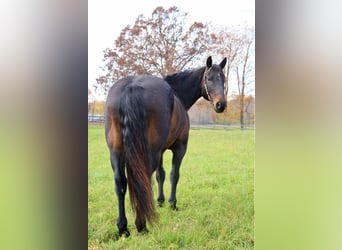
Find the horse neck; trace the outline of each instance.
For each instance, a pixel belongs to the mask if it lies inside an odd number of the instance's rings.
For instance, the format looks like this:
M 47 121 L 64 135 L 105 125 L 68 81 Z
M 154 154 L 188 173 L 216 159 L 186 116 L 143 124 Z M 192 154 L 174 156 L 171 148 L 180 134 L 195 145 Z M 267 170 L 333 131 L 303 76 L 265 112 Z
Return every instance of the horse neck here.
M 189 110 L 194 103 L 202 96 L 202 79 L 205 68 L 206 67 L 202 67 L 202 68 L 195 70 L 187 72 L 183 72 L 168 76 L 164 79 L 169 83 L 175 93 L 175 95 L 179 98 L 186 110 Z

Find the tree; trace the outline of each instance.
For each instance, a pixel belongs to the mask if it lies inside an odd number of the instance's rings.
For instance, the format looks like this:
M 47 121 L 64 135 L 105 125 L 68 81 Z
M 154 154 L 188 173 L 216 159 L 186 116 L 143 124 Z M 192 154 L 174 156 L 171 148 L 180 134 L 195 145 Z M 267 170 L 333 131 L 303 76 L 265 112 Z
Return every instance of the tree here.
M 211 37 L 212 39 L 211 43 L 212 45 L 212 50 L 217 54 L 223 57 L 227 57 L 226 70 L 226 75 L 225 94 L 228 98 L 229 92 L 230 78 L 230 74 L 232 70 L 237 63 L 237 58 L 240 52 L 242 46 L 242 42 L 241 37 L 238 31 L 232 28 L 225 27 L 220 29 L 213 32 Z
M 253 53 L 252 47 L 254 40 L 254 31 L 250 29 L 249 31 L 245 32 L 241 38 L 241 49 L 240 53 L 238 57 L 238 64 L 236 64 L 236 70 L 235 68 L 236 74 L 238 87 L 240 103 L 240 128 L 244 130 L 244 111 L 245 89 L 247 84 L 250 83 L 249 78 L 254 69 L 254 64 L 250 58 L 253 58 L 252 51 Z
M 208 29 L 207 25 L 200 22 L 196 22 L 189 26 L 186 25 L 187 13 L 181 12 L 179 8 L 173 6 L 166 10 L 162 7 L 157 7 L 153 12 L 151 17 L 146 17 L 142 15 L 138 16 L 133 26 L 126 26 L 116 40 L 114 48 L 107 48 L 104 52 L 104 56 L 105 66 L 103 70 L 107 73 L 97 79 L 97 84 L 101 85 L 106 92 L 109 86 L 119 79 L 128 75 L 135 74 L 149 74 L 162 77 L 175 72 L 180 71 L 189 66 L 205 52 L 207 51 L 209 42 Z
M 89 101 L 92 94 L 91 90 L 88 88 L 88 113 L 89 113 L 91 109 L 91 105 Z
M 230 100 L 228 101 L 226 110 L 222 113 L 219 114 L 215 112 L 211 104 L 206 101 L 203 98 L 196 102 L 194 106 L 192 106 L 188 113 L 190 118 L 191 124 L 206 124 L 210 123 L 223 124 L 240 124 L 240 96 L 237 94 L 231 96 Z M 245 121 L 244 125 L 245 124 L 254 124 L 254 97 L 251 95 L 246 95 L 244 99 L 244 107 L 243 109 L 245 113 L 244 117 Z
M 251 95 L 245 97 L 244 104 L 245 105 L 244 109 L 246 116 L 246 120 L 248 124 L 254 124 L 254 111 L 255 101 L 253 96 Z

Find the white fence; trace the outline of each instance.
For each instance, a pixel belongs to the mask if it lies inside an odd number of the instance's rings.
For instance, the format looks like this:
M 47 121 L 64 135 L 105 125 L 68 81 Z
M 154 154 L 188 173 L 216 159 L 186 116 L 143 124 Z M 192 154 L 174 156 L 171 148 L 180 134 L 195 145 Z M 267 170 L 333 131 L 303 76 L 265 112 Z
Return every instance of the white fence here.
M 100 122 L 100 123 L 104 122 L 104 115 L 88 115 L 88 122 Z
M 231 125 L 225 124 L 213 124 L 215 123 L 205 124 L 191 123 L 190 126 L 191 129 L 201 129 L 224 130 L 231 130 L 240 129 L 240 125 L 238 124 L 229 124 Z M 104 123 L 104 115 L 88 115 L 88 122 L 95 123 Z M 245 129 L 246 130 L 255 129 L 255 125 L 253 124 L 245 124 L 244 130 Z

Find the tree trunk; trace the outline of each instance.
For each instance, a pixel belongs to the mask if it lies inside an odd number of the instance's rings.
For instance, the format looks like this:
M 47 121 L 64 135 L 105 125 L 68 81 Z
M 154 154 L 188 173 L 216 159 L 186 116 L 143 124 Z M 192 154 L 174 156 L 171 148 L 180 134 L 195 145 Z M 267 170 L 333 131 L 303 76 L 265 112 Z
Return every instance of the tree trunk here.
M 95 113 L 95 106 L 96 102 L 94 99 L 93 103 L 92 112 L 93 117 Z
M 244 128 L 244 95 L 243 93 L 240 97 L 240 130 L 243 130 Z

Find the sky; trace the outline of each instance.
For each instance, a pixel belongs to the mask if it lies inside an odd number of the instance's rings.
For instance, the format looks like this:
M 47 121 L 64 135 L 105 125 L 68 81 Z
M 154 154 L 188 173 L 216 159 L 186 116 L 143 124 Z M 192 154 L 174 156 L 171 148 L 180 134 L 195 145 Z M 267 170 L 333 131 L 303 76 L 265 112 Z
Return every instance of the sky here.
M 101 66 L 103 66 L 103 51 L 107 48 L 113 48 L 114 42 L 124 27 L 128 25 L 133 25 L 138 15 L 150 16 L 153 10 L 158 6 L 162 6 L 166 9 L 172 6 L 178 6 L 180 10 L 189 14 L 188 21 L 190 23 L 197 21 L 202 22 L 210 22 L 214 25 L 223 26 L 235 26 L 254 25 L 255 21 L 255 0 L 217 0 L 205 1 L 198 3 L 201 1 L 177 0 L 150 0 L 146 1 L 138 0 L 123 1 L 105 0 L 88 0 L 88 88 L 92 89 L 92 85 L 96 82 L 96 78 L 102 74 Z

